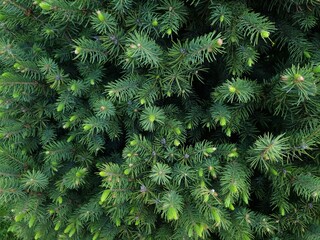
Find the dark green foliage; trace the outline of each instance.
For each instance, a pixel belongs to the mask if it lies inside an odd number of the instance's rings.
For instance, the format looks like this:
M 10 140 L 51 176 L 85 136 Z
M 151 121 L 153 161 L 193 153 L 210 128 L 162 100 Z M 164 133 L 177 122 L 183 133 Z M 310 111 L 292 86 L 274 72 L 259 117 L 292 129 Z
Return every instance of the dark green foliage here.
M 151 1 L 113 0 L 109 1 L 91 0 L 3 0 L 0 9 L 0 239 L 72 239 L 76 240 L 147 239 L 216 239 L 227 240 L 274 239 L 317 240 L 320 235 L 320 97 L 318 88 L 320 76 L 320 1 L 316 0 L 224 0 L 155 0 Z

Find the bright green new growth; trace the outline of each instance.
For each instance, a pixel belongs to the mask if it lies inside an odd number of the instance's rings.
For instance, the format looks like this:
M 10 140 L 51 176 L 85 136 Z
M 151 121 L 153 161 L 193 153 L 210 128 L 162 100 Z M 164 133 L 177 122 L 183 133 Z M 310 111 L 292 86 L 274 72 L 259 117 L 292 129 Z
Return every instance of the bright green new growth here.
M 319 239 L 320 234 L 320 123 L 320 98 L 319 94 L 320 64 L 320 4 L 318 0 L 273 0 L 269 1 L 207 0 L 107 0 L 4 0 L 0 8 L 0 239 L 15 239 L 103 240 L 122 239 L 169 240 L 193 239 L 254 240 L 274 239 L 307 240 Z

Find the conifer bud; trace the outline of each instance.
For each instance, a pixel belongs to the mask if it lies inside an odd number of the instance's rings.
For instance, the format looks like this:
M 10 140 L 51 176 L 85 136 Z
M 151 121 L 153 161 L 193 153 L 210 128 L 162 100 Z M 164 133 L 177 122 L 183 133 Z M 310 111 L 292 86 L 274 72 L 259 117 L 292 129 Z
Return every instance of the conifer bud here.
M 133 146 L 134 146 L 139 142 L 136 140 L 132 140 L 131 142 L 130 140 L 130 145 Z
M 46 11 L 52 10 L 50 9 L 52 8 L 51 4 L 50 4 L 47 2 L 44 1 L 39 3 L 40 8 L 41 8 Z
M 278 172 L 273 168 L 270 168 L 270 173 L 275 176 L 278 176 Z
M 81 53 L 82 48 L 80 47 L 76 47 L 74 53 L 78 55 L 79 54 Z
M 213 196 L 217 197 L 218 195 L 218 193 L 214 190 L 216 189 L 211 189 L 210 191 Z
M 309 52 L 308 51 L 304 51 L 304 56 L 309 59 L 310 57 L 311 59 L 311 56 Z
M 41 232 L 37 231 L 39 232 L 36 232 L 34 239 L 36 240 L 41 238 L 42 235 Z
M 99 10 L 98 12 L 97 10 L 97 15 L 99 20 L 102 22 L 106 21 L 105 20 L 105 17 L 103 13 Z
M 4 14 L 0 14 L 0 21 L 2 21 L 6 19 L 6 16 Z
M 59 105 L 57 107 L 57 111 L 60 112 L 64 109 L 65 105 L 64 103 L 59 103 Z
M 195 232 L 196 232 L 198 237 L 201 237 L 203 233 L 204 229 L 204 228 L 202 224 L 195 224 L 194 227 Z
M 15 63 L 13 66 L 14 68 L 19 70 L 21 68 L 21 64 L 19 63 Z
M 215 147 L 208 147 L 210 148 L 206 148 L 206 150 L 208 153 L 212 153 L 218 149 Z
M 260 33 L 261 37 L 264 38 L 268 38 L 270 36 L 270 32 L 266 31 L 267 30 L 262 30 Z
M 201 180 L 200 185 L 201 188 L 205 188 L 206 186 L 205 182 L 203 181 L 205 180 Z
M 215 208 L 212 208 L 211 211 L 212 215 L 214 218 L 214 219 L 218 225 L 221 221 L 221 219 L 219 214 Z
M 93 237 L 92 240 L 97 240 L 99 238 L 100 232 L 96 232 Z
M 298 82 L 303 82 L 304 81 L 304 77 L 303 76 L 299 74 L 295 74 L 294 76 L 294 80 Z
M 65 229 L 64 232 L 66 235 L 69 231 L 70 233 L 70 231 L 73 227 L 73 224 L 69 224 Z
M 203 177 L 204 173 L 203 169 L 201 167 L 198 171 L 198 175 L 199 177 Z
M 178 220 L 178 211 L 173 207 L 169 207 L 167 213 L 167 218 L 169 221 L 172 220 Z
M 281 216 L 284 216 L 285 215 L 285 211 L 283 207 L 281 206 L 279 209 Z
M 252 59 L 253 58 L 248 58 L 247 63 L 249 67 L 253 67 L 252 66 L 254 62 Z
M 109 195 L 111 191 L 112 190 L 109 189 L 105 190 L 101 196 L 101 197 L 100 201 L 103 202 L 106 200 Z
M 166 33 L 168 33 L 166 34 L 170 36 L 172 33 L 172 29 L 168 28 L 170 29 L 167 29 Z
M 68 137 L 67 141 L 68 143 L 72 141 L 75 137 L 75 135 L 72 135 Z
M 230 191 L 233 193 L 237 193 L 238 191 L 236 185 L 232 184 L 230 186 Z
M 74 116 L 71 116 L 69 120 L 70 120 L 70 122 L 76 121 L 75 120 L 79 117 L 76 115 L 72 115 Z
M 302 76 L 301 76 L 297 78 L 297 81 L 301 82 L 304 81 L 304 77 Z
M 21 212 L 23 213 L 19 213 L 19 214 L 15 216 L 14 220 L 17 222 L 19 222 L 24 218 L 25 214 L 26 213 Z
M 47 35 L 53 35 L 54 34 L 54 30 L 47 28 L 44 29 L 44 30 Z
M 86 168 L 85 168 L 83 169 L 82 169 L 76 172 L 76 177 L 78 178 L 82 177 L 85 173 L 86 172 Z
M 54 228 L 55 231 L 58 231 L 59 230 L 61 225 L 61 221 L 58 221 Z
M 217 39 L 217 44 L 219 47 L 222 46 L 223 42 L 224 41 L 220 38 Z
M 158 27 L 158 23 L 157 19 L 154 19 L 152 22 L 152 26 L 156 27 L 157 25 Z
M 70 88 L 72 91 L 76 91 L 77 87 L 77 85 L 76 84 L 72 84 Z
M 91 124 L 85 124 L 83 127 L 84 130 L 87 131 L 93 128 L 93 125 Z
M 221 15 L 219 21 L 220 19 L 220 23 L 222 23 L 224 20 L 224 15 Z
M 315 67 L 313 69 L 314 74 L 315 73 L 320 73 L 320 65 L 319 65 Z
M 145 98 L 141 98 L 140 100 L 140 104 L 143 105 L 147 102 L 146 101 Z
M 29 228 L 31 228 L 34 224 L 36 219 L 35 215 L 32 215 L 28 223 Z
M 116 226 L 119 227 L 121 226 L 121 221 L 118 217 L 115 222 Z
M 70 127 L 70 122 L 66 122 L 63 126 L 64 129 L 66 129 Z
M 245 204 L 248 204 L 249 202 L 248 196 L 244 194 L 243 193 L 242 198 Z
M 4 77 L 9 77 L 14 76 L 9 72 L 4 72 L 4 74 L 3 72 L 1 76 Z
M 150 122 L 154 122 L 156 118 L 157 117 L 153 114 L 149 115 L 149 120 Z
M 226 136 L 230 137 L 231 135 L 231 130 L 232 129 L 228 128 L 226 130 Z
M 175 133 L 178 135 L 182 134 L 181 133 L 180 127 L 179 129 L 178 127 L 174 129 Z
M 12 97 L 16 99 L 17 98 L 21 95 L 17 92 L 14 92 L 12 95 Z
M 236 88 L 234 86 L 230 85 L 229 88 L 229 92 L 231 93 L 235 93 L 236 92 Z
M 219 121 L 220 125 L 221 126 L 225 126 L 227 122 L 225 117 L 221 117 Z
M 236 150 L 233 150 L 232 152 L 228 154 L 228 157 L 231 158 L 238 157 L 238 152 L 237 154 Z
M 178 147 L 180 145 L 180 141 L 176 139 L 174 141 L 174 145 Z
M 282 75 L 281 78 L 282 81 L 287 81 L 289 78 L 290 77 L 286 75 Z
M 61 204 L 62 204 L 63 200 L 63 199 L 60 195 L 57 199 L 58 203 Z
M 103 177 L 109 176 L 108 175 L 106 172 L 102 171 L 98 173 L 100 174 L 99 175 Z

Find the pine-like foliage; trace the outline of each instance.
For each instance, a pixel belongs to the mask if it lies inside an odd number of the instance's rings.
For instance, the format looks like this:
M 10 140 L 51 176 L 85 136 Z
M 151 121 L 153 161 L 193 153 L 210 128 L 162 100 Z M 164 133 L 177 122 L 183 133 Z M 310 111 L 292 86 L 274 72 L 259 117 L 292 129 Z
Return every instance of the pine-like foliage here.
M 318 240 L 320 235 L 320 96 L 318 88 L 320 76 L 320 0 L 314 0 L 108 0 L 3 0 L 0 7 L 0 207 L 1 239 L 11 238 L 12 233 L 17 239 L 74 240 L 144 239 L 149 240 L 213 239 L 230 240 L 270 239 L 277 240 Z

